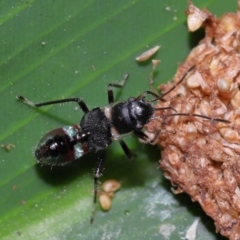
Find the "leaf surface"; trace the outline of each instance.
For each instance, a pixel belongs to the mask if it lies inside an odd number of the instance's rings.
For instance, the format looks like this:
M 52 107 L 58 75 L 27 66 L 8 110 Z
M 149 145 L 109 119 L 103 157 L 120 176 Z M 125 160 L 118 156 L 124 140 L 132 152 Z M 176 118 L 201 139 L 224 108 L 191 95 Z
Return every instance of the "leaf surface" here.
M 46 101 L 76 96 L 81 97 L 90 108 L 107 105 L 107 83 L 119 81 L 126 72 L 131 73 L 124 89 L 115 91 L 117 99 L 126 99 L 132 96 L 136 96 L 149 88 L 149 75 L 152 68 L 150 62 L 146 64 L 138 64 L 134 59 L 150 47 L 162 45 L 155 58 L 162 59 L 155 78 L 155 87 L 173 77 L 179 62 L 183 62 L 191 48 L 195 46 L 200 39 L 197 34 L 191 34 L 187 32 L 185 11 L 187 7 L 186 1 L 172 0 L 131 1 L 103 0 L 74 0 L 70 1 L 60 0 L 28 0 L 24 1 L 2 0 L 0 6 L 1 58 L 0 62 L 1 78 L 0 90 L 1 106 L 0 144 L 14 144 L 10 151 L 0 150 L 0 219 L 1 225 L 0 238 L 5 240 L 20 239 L 28 240 L 51 239 L 181 239 L 196 217 L 201 217 L 197 232 L 197 239 L 223 239 L 220 235 L 216 235 L 212 220 L 206 216 L 204 212 L 184 194 L 176 196 L 170 190 L 171 186 L 157 167 L 160 156 L 159 150 L 155 147 L 140 144 L 134 137 L 129 137 L 125 140 L 137 156 L 134 162 L 128 162 L 117 143 L 112 144 L 108 149 L 104 174 L 101 181 L 113 178 L 121 182 L 122 187 L 112 202 L 112 209 L 108 212 L 103 212 L 97 207 L 94 225 L 89 224 L 92 207 L 92 175 L 96 162 L 95 154 L 90 154 L 65 167 L 53 168 L 36 165 L 32 152 L 38 141 L 44 134 L 58 127 L 79 123 L 83 113 L 73 104 L 55 105 L 39 109 L 35 109 L 23 104 L 14 98 L 18 93 L 36 102 Z M 197 0 L 193 2 L 200 8 L 205 7 L 219 16 L 227 11 L 237 12 L 237 1 L 211 0 Z

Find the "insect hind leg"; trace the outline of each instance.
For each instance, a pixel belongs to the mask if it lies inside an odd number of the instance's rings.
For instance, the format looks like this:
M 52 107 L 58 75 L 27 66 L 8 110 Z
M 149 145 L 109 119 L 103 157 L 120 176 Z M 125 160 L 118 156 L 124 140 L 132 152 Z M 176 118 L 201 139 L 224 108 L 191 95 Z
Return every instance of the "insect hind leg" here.
M 94 172 L 94 188 L 93 205 L 93 209 L 90 221 L 90 223 L 93 223 L 94 219 L 95 212 L 97 200 L 98 188 L 98 179 L 101 177 L 103 170 L 104 163 L 106 154 L 103 150 L 98 158 L 98 162 L 96 168 Z
M 24 103 L 31 106 L 39 108 L 40 107 L 49 105 L 65 103 L 70 102 L 76 102 L 85 114 L 86 113 L 89 111 L 89 110 L 86 104 L 82 99 L 78 98 L 69 98 L 57 100 L 45 102 L 39 103 L 35 103 L 29 100 L 21 95 L 17 95 L 16 98 L 20 100 Z

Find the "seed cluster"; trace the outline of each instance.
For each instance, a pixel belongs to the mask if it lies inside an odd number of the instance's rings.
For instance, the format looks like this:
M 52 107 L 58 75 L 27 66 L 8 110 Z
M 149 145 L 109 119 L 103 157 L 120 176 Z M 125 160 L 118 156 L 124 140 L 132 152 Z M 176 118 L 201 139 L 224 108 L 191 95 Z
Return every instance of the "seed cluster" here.
M 115 180 L 115 179 L 111 179 L 106 181 L 102 184 L 102 191 L 100 191 L 98 192 L 99 198 L 99 202 L 102 209 L 102 210 L 106 211 L 110 210 L 111 206 L 111 199 L 115 196 L 115 192 L 119 190 L 121 187 L 121 183 Z
M 240 1 L 238 1 L 238 13 L 228 13 L 218 18 L 206 10 L 197 9 L 190 1 L 187 12 L 188 18 L 188 27 L 190 31 L 194 31 L 204 26 L 206 34 L 204 39 L 192 50 L 184 63 L 179 66 L 173 82 L 159 86 L 162 93 L 166 92 L 177 83 L 187 70 L 194 66 L 193 70 L 189 72 L 185 80 L 165 97 L 166 102 L 161 102 L 155 107 L 172 107 L 179 113 L 184 113 L 204 115 L 213 118 L 222 118 L 231 122 L 229 123 L 209 120 L 193 116 L 163 116 L 174 113 L 171 109 L 158 113 L 161 117 L 150 122 L 147 127 L 149 134 L 160 130 L 158 144 L 163 148 L 160 166 L 164 171 L 166 177 L 171 180 L 172 184 L 175 188 L 175 193 L 186 192 L 190 195 L 193 201 L 198 201 L 206 213 L 214 219 L 217 231 L 232 240 L 240 240 L 240 93 L 239 89 L 240 79 Z

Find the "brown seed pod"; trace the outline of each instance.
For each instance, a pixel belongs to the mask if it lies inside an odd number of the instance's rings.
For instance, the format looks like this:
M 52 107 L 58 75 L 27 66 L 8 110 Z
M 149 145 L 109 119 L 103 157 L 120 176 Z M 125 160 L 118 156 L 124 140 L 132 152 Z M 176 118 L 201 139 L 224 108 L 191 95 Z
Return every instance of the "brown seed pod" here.
M 106 194 L 105 195 L 104 193 L 100 195 L 99 198 L 100 205 L 103 210 L 106 211 L 110 210 L 111 206 L 111 201 L 110 197 Z
M 157 143 L 164 148 L 160 165 L 167 177 L 179 192 L 183 191 L 189 194 L 193 201 L 198 201 L 206 213 L 214 219 L 216 230 L 231 240 L 240 240 L 240 234 L 240 134 L 240 92 L 239 88 L 240 80 L 240 57 L 239 53 L 240 39 L 240 1 L 238 1 L 239 9 L 237 14 L 227 13 L 219 19 L 206 10 L 197 9 L 190 1 L 188 12 L 188 25 L 191 32 L 202 26 L 205 28 L 206 34 L 204 39 L 190 53 L 186 60 L 178 69 L 173 82 L 160 86 L 162 93 L 168 92 L 191 67 L 196 66 L 188 74 L 182 83 L 164 97 L 167 102 L 161 102 L 155 107 L 172 107 L 179 113 L 199 114 L 214 118 L 223 118 L 231 122 L 229 123 L 217 122 L 191 116 L 162 116 L 173 113 L 169 110 L 159 113 L 162 117 L 151 121 L 147 127 L 148 132 L 152 133 L 161 130 Z
M 121 186 L 120 182 L 116 181 L 115 179 L 111 179 L 106 181 L 102 184 L 102 190 L 107 193 L 114 192 L 118 190 Z

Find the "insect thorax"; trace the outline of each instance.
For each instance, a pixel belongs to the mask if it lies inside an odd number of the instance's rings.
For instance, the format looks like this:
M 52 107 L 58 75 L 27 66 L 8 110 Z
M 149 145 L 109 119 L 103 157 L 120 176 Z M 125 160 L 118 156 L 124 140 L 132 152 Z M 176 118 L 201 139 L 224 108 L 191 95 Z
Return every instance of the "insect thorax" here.
M 94 152 L 99 150 L 104 149 L 112 143 L 111 125 L 110 121 L 106 116 L 103 110 L 99 108 L 95 108 L 85 114 L 82 119 L 80 123 L 80 125 L 82 129 L 82 131 L 88 134 L 88 140 L 86 143 L 89 150 Z

